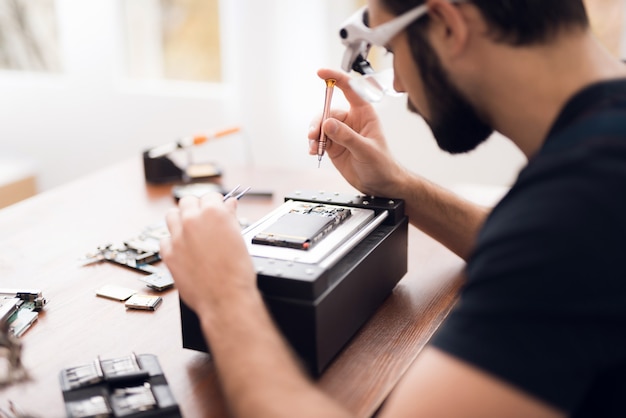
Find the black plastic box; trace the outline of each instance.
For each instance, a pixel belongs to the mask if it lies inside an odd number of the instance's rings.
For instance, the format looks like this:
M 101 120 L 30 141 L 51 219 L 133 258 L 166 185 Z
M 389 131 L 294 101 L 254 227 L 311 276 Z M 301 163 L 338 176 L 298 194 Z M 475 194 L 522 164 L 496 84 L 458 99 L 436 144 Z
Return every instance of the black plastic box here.
M 312 375 L 319 376 L 364 323 L 370 318 L 389 295 L 397 283 L 407 273 L 408 219 L 404 214 L 404 202 L 390 199 L 336 194 L 322 196 L 318 193 L 299 192 L 284 199 L 371 209 L 377 214 L 387 210 L 387 218 L 336 263 L 328 269 L 311 269 L 310 265 L 299 265 L 279 260 L 270 260 L 253 257 L 258 273 L 258 286 L 276 323 Z M 197 316 L 181 300 L 181 315 L 183 347 L 208 352 L 208 346 L 203 337 Z

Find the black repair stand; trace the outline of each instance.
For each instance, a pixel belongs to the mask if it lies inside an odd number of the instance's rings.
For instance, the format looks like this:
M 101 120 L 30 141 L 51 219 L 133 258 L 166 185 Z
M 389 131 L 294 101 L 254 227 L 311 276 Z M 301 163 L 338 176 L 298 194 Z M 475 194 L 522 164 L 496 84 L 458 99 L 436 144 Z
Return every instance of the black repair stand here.
M 162 156 L 157 158 L 153 158 L 149 156 L 149 150 L 147 150 L 142 153 L 145 179 L 149 182 L 157 184 L 180 181 L 184 178 L 184 171 L 166 156 Z
M 189 163 L 184 167 L 180 167 L 176 165 L 169 155 L 154 157 L 150 157 L 150 150 L 145 150 L 142 155 L 145 179 L 149 183 L 156 184 L 175 183 L 189 183 L 197 181 L 212 181 L 216 178 L 221 176 L 221 170 L 213 163 L 206 162 L 204 163 Z
M 408 219 L 404 214 L 404 201 L 351 195 L 341 196 L 333 195 L 333 200 L 342 206 L 369 209 L 373 209 L 377 215 L 387 210 L 389 217 L 330 269 L 317 269 L 312 278 L 310 265 L 281 261 L 254 258 L 255 266 L 263 272 L 257 275 L 258 286 L 276 323 L 313 376 L 319 376 L 343 347 L 366 321 L 373 315 L 407 271 L 408 229 Z M 181 314 L 183 347 L 208 352 L 208 347 L 203 337 L 197 315 L 181 300 Z M 286 197 L 284 201 L 291 200 L 330 204 L 329 199 L 320 200 L 312 193 L 300 192 L 296 195 Z

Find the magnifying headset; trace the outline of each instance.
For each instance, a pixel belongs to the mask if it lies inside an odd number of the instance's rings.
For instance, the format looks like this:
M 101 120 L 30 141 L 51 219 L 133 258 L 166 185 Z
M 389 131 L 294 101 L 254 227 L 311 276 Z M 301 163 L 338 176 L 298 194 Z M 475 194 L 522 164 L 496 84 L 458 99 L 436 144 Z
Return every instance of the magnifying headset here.
M 393 88 L 393 69 L 388 69 L 376 72 L 367 59 L 372 46 L 386 47 L 390 40 L 412 23 L 423 16 L 428 12 L 427 4 L 422 4 L 389 21 L 374 28 L 369 27 L 369 13 L 366 6 L 362 7 L 344 22 L 339 32 L 342 42 L 346 47 L 341 66 L 344 71 L 349 72 L 353 70 L 359 73 L 362 77 L 353 78 L 350 82 L 351 87 L 365 100 L 371 102 L 378 102 L 386 95 L 399 95 Z M 450 3 L 460 3 L 465 0 L 449 0 Z

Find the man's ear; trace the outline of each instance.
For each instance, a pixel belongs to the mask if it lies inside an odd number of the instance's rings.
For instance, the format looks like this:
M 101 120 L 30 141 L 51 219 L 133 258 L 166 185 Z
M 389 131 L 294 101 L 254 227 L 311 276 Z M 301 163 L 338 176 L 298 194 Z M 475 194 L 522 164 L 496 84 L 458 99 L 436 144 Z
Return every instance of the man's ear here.
M 451 3 L 447 0 L 428 0 L 430 25 L 429 36 L 432 44 L 439 54 L 442 59 L 451 59 L 463 53 L 467 45 L 469 36 L 469 31 L 468 22 L 459 7 L 465 6 Z

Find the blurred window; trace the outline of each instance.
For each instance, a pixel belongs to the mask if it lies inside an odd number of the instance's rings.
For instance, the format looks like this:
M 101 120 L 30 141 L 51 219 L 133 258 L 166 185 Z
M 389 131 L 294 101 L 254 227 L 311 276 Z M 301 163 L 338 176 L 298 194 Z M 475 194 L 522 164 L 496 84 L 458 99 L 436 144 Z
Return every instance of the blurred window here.
M 122 0 L 125 21 L 128 68 L 130 78 L 184 80 L 191 81 L 220 82 L 222 78 L 221 71 L 219 11 L 219 0 Z
M 0 0 L 0 69 L 42 72 L 59 72 L 61 69 L 57 31 L 57 23 L 55 7 L 55 0 Z
M 123 43 L 126 53 L 126 72 L 131 78 L 212 82 L 222 82 L 222 72 L 219 7 L 220 0 L 118 0 L 121 9 L 120 22 L 123 28 Z M 60 51 L 56 0 L 0 0 L 0 69 L 40 72 L 62 72 L 63 66 Z M 590 16 L 593 31 L 613 54 L 626 58 L 626 44 L 624 40 L 625 0 L 584 0 Z M 376 63 L 387 62 L 381 54 L 372 54 L 372 58 Z M 354 0 L 355 7 L 366 4 L 366 0 Z M 74 9 L 70 2 L 64 13 Z

